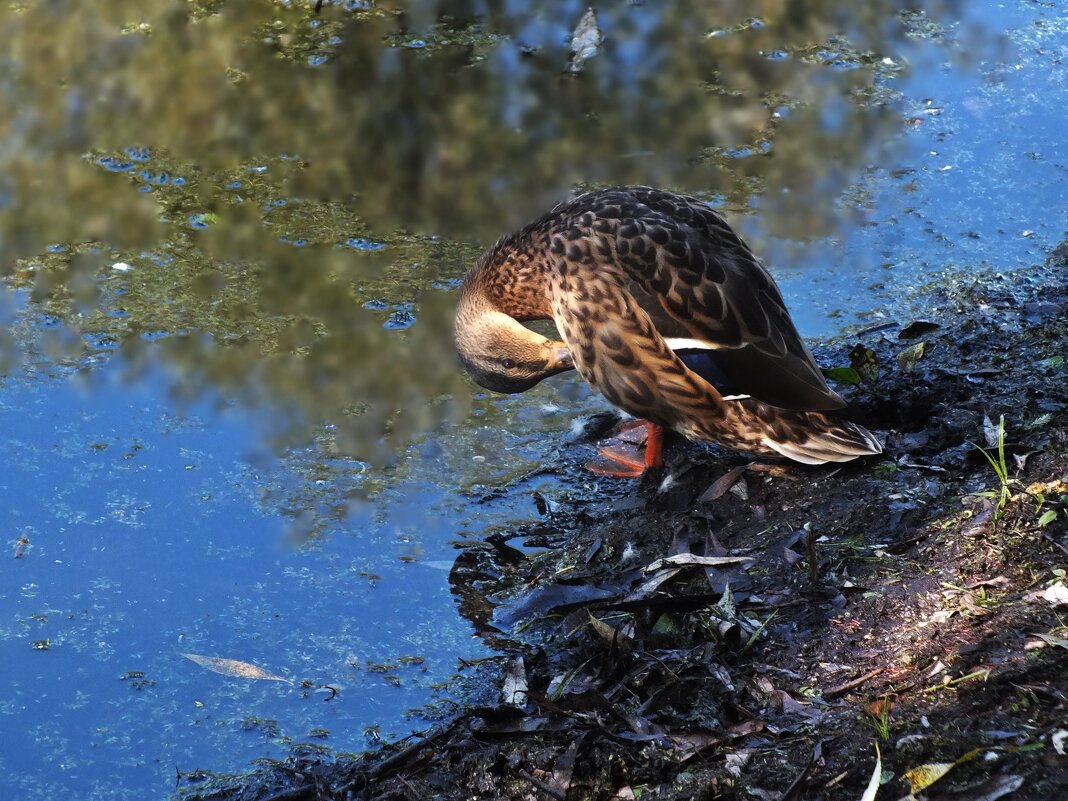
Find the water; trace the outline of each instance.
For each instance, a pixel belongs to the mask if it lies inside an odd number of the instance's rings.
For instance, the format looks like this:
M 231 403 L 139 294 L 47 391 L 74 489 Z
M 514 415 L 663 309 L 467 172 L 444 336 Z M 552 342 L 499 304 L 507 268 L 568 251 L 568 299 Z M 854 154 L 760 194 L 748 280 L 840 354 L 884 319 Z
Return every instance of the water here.
M 811 0 L 790 17 L 779 4 L 750 5 L 616 4 L 597 9 L 605 42 L 571 75 L 567 42 L 587 3 L 348 3 L 327 5 L 319 18 L 295 4 L 44 4 L 0 11 L 0 35 L 9 45 L 0 62 L 0 432 L 0 532 L 0 675 L 0 798 L 164 798 L 180 770 L 240 770 L 258 756 L 282 756 L 297 742 L 355 752 L 425 725 L 465 688 L 457 660 L 490 654 L 449 576 L 458 545 L 538 519 L 531 490 L 559 499 L 591 496 L 596 483 L 572 470 L 584 458 L 564 434 L 574 417 L 602 407 L 575 377 L 559 376 L 516 399 L 477 394 L 455 363 L 448 334 L 455 282 L 486 245 L 579 187 L 639 181 L 697 193 L 723 209 L 774 269 L 803 333 L 817 337 L 906 315 L 929 281 L 986 268 L 1026 271 L 1064 238 L 1067 155 L 1061 109 L 1068 108 L 1068 14 L 1033 2 L 922 5 L 902 18 L 888 1 L 853 12 L 829 1 Z M 293 682 L 244 679 L 212 672 L 182 654 L 242 660 Z M 565 467 L 482 503 L 483 493 L 548 463 Z

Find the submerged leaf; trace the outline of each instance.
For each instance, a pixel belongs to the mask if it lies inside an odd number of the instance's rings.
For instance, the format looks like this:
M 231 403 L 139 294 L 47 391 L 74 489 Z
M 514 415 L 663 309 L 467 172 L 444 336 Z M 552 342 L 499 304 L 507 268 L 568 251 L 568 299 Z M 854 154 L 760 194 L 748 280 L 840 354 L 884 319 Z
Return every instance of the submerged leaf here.
M 253 664 L 232 659 L 187 653 L 181 653 L 182 656 L 209 670 L 223 675 L 251 679 L 277 681 L 293 684 L 293 681 L 265 670 Z

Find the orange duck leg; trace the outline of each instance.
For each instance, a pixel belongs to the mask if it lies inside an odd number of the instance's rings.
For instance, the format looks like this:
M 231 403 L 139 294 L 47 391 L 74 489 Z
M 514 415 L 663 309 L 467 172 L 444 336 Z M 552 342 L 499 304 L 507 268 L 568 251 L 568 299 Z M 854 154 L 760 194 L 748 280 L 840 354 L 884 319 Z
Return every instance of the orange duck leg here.
M 586 469 L 592 473 L 614 477 L 629 478 L 640 477 L 648 468 L 658 468 L 663 466 L 663 441 L 664 429 L 660 425 L 647 420 L 637 420 L 622 424 L 619 430 L 624 431 L 642 425 L 646 426 L 647 436 L 643 458 L 639 458 L 636 451 L 619 447 L 606 446 L 597 449 L 604 462 L 592 461 L 587 463 Z

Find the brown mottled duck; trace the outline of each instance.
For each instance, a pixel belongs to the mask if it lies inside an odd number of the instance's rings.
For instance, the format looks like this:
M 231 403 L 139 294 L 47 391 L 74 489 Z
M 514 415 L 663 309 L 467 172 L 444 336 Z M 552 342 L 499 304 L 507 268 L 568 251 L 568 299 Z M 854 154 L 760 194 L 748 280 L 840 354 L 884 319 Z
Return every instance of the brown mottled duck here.
M 574 368 L 615 406 L 648 422 L 649 434 L 644 461 L 606 452 L 622 465 L 613 475 L 639 475 L 645 468 L 662 465 L 662 429 L 764 456 L 783 456 L 807 464 L 847 461 L 883 450 L 869 430 L 834 415 L 846 402 L 830 388 L 797 331 L 773 278 L 722 216 L 698 199 L 646 187 L 629 186 L 590 192 L 565 203 L 494 245 L 469 272 L 459 293 L 455 324 L 456 345 L 464 366 L 479 385 L 504 394 L 525 391 L 549 375 Z M 552 318 L 563 341 L 548 339 L 520 323 Z

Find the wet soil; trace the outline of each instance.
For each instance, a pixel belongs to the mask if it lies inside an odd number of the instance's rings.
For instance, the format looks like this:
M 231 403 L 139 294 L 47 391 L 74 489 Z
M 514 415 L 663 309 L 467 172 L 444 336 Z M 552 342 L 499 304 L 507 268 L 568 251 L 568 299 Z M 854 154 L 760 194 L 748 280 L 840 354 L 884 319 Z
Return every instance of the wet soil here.
M 920 779 L 910 787 L 925 799 L 1068 799 L 1068 599 L 1062 596 L 1068 562 L 1068 247 L 1032 273 L 967 279 L 925 291 L 922 319 L 878 326 L 816 350 L 818 361 L 861 383 L 841 386 L 858 419 L 886 439 L 883 456 L 842 466 L 807 467 L 753 463 L 741 455 L 675 442 L 667 471 L 632 482 L 576 478 L 571 498 L 550 502 L 533 492 L 545 519 L 528 530 L 503 532 L 463 550 L 451 574 L 465 615 L 507 655 L 466 669 L 482 688 L 459 713 L 434 728 L 366 755 L 343 757 L 311 746 L 248 777 L 182 776 L 179 791 L 184 798 L 210 799 L 860 799 L 871 778 L 879 745 L 883 768 L 879 800 L 908 797 L 910 770 L 938 762 L 945 775 L 925 790 Z M 979 445 L 996 454 L 1001 415 L 1008 483 L 1004 486 Z M 581 442 L 567 446 L 576 475 L 593 447 Z M 518 481 L 508 492 L 532 492 Z

